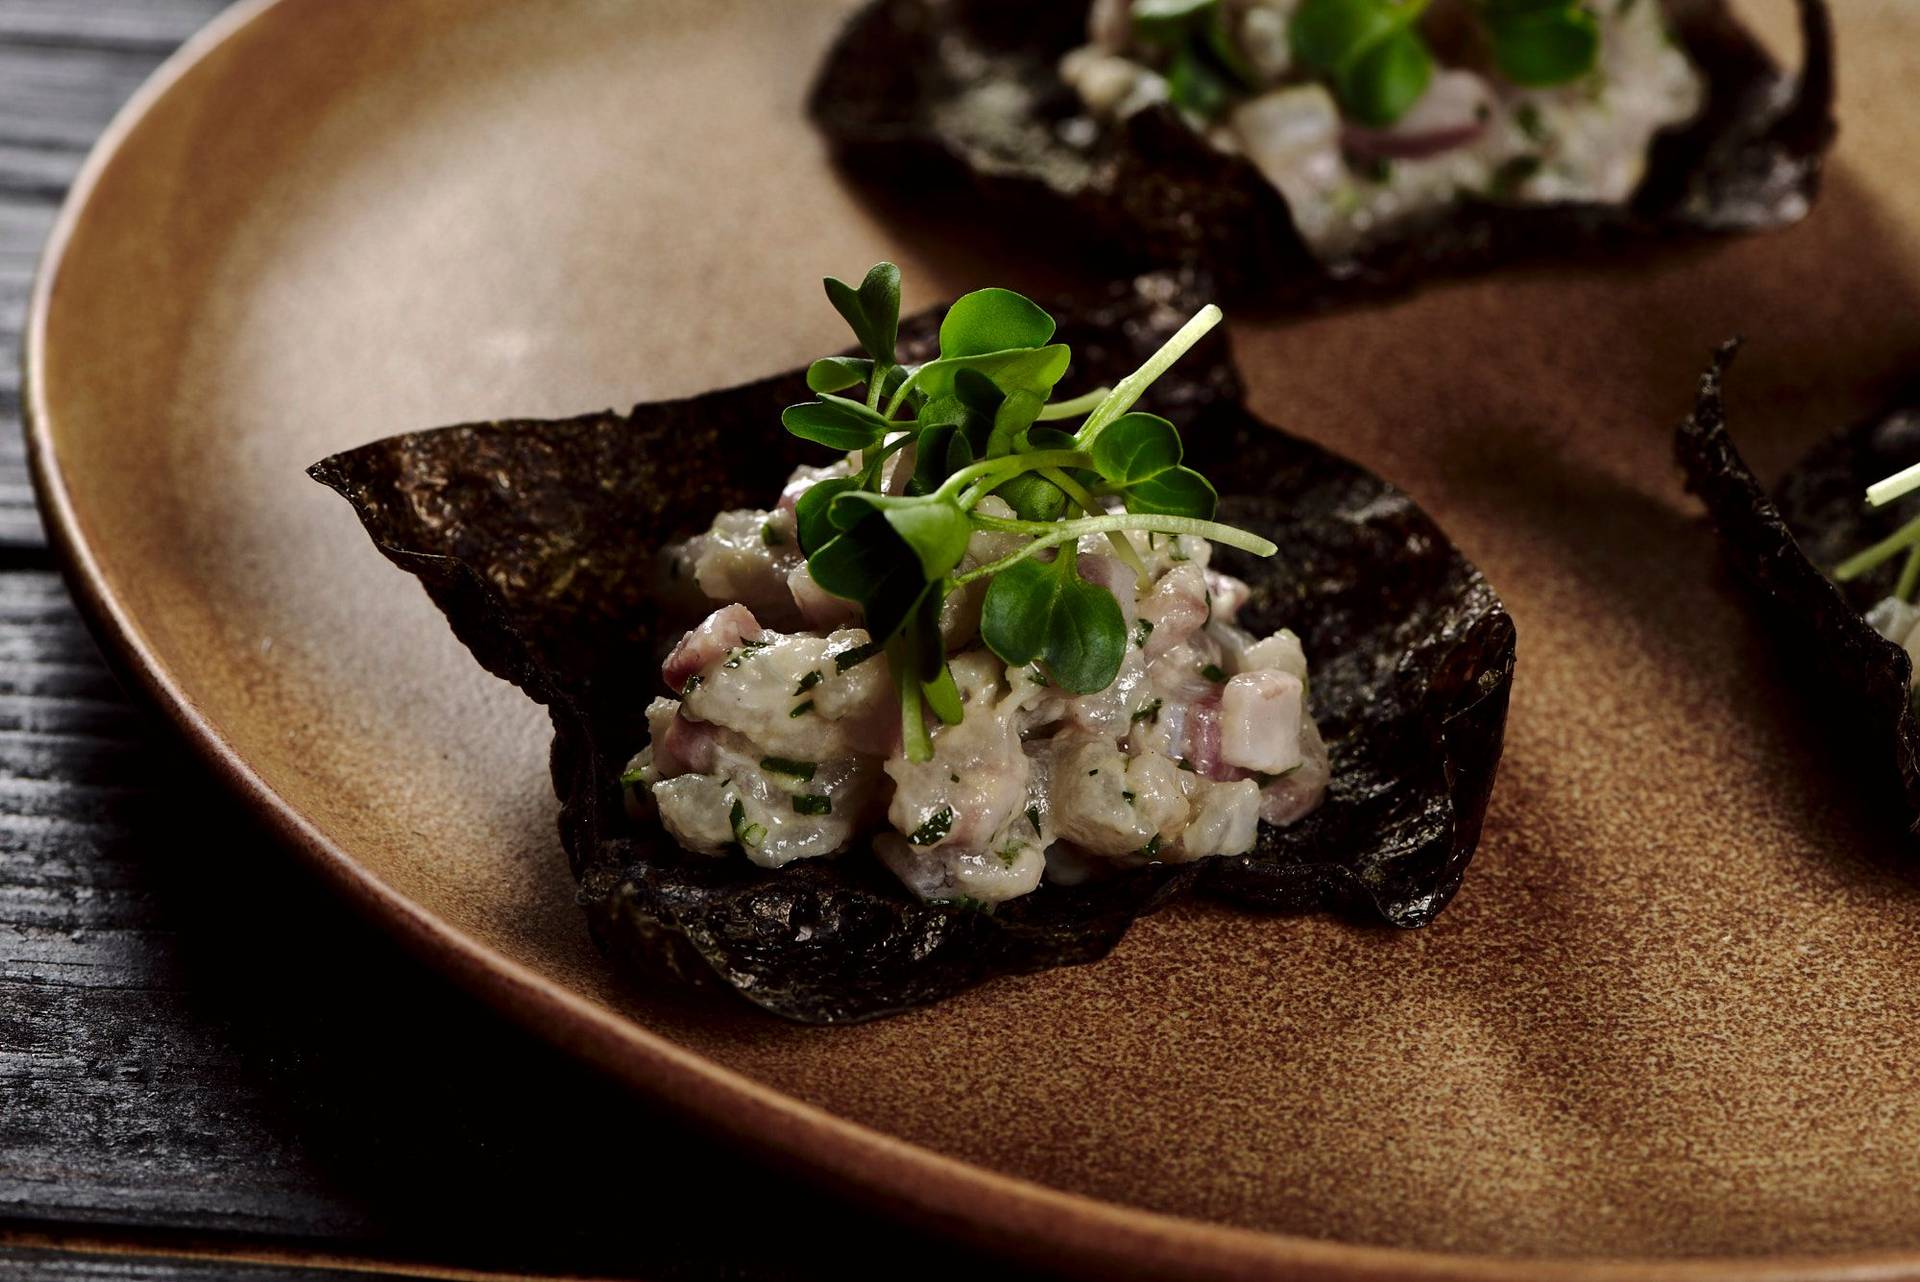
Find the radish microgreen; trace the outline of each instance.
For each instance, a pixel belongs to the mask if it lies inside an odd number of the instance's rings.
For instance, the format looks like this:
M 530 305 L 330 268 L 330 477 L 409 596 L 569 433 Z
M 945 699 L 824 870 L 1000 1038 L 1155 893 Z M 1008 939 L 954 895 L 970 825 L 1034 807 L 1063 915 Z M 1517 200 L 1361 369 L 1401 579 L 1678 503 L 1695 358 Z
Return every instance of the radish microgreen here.
M 939 626 L 942 602 L 958 587 L 988 579 L 980 623 L 984 644 L 1012 667 L 1043 660 L 1052 683 L 1077 694 L 1106 688 L 1118 672 L 1129 642 L 1123 612 L 1110 590 L 1079 578 L 1079 539 L 1104 535 L 1146 588 L 1144 569 L 1127 532 L 1205 537 L 1265 557 L 1276 550 L 1265 538 L 1213 521 L 1217 495 L 1203 476 L 1184 465 L 1181 440 L 1172 422 L 1131 408 L 1156 378 L 1221 320 L 1219 309 L 1208 305 L 1117 386 L 1055 401 L 1053 391 L 1069 369 L 1071 352 L 1053 340 L 1054 319 L 1029 299 L 1005 289 L 981 289 L 953 303 L 939 329 L 939 355 L 920 365 L 901 365 L 896 354 L 900 272 L 885 262 L 870 270 L 858 288 L 829 277 L 826 292 L 868 355 L 816 361 L 807 377 L 817 399 L 787 408 L 781 418 L 789 433 L 848 455 L 849 474 L 819 480 L 797 498 L 796 537 L 820 588 L 861 605 L 872 643 L 835 657 L 840 671 L 877 650 L 886 653 L 899 702 L 903 745 L 910 760 L 929 760 L 933 750 L 926 715 L 957 725 L 966 711 L 950 671 Z M 990 563 L 961 570 L 972 534 L 981 529 L 1017 536 L 1015 550 Z M 1006 501 L 1011 519 L 977 509 L 990 494 Z M 898 453 L 905 480 L 889 488 L 886 461 Z M 1082 417 L 1077 431 L 1044 425 Z
M 1294 60 L 1328 85 L 1348 116 L 1369 127 L 1389 127 L 1405 115 L 1426 91 L 1436 70 L 1433 55 L 1417 26 L 1430 0 L 1305 0 L 1293 13 L 1287 30 Z M 1131 14 L 1135 39 L 1161 57 L 1172 105 L 1205 121 L 1219 118 L 1236 102 L 1261 92 L 1261 79 L 1237 45 L 1223 0 L 1132 0 Z M 1561 85 L 1587 74 L 1596 65 L 1600 36 L 1597 20 L 1584 0 L 1474 0 L 1473 11 L 1484 31 L 1494 67 L 1510 83 L 1527 89 Z

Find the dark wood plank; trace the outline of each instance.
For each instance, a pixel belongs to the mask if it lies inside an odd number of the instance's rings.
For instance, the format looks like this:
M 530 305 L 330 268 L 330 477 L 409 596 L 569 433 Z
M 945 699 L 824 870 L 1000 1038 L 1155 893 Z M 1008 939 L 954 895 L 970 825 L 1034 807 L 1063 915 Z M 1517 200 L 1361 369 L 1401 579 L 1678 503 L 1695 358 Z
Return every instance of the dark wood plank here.
M 723 1148 L 518 1032 L 443 983 L 341 905 L 221 797 L 119 695 L 51 572 L 0 573 L 0 1096 L 0 1217 L 11 1221 L 228 1234 L 476 1267 L 645 1273 L 657 1277 L 801 1278 L 896 1268 L 931 1250 L 922 1239 Z M 751 1223 L 752 1232 L 719 1234 L 702 1227 L 715 1210 Z M 939 1275 L 991 1266 L 941 1247 Z
M 231 1260 L 0 1246 L 0 1282 L 26 1282 L 30 1279 L 48 1279 L 57 1282 L 341 1282 L 348 1279 L 402 1275 L 375 1271 L 350 1273 L 335 1269 L 242 1260 Z
M 20 388 L 17 355 L 29 288 L 38 256 L 59 204 L 91 145 L 116 111 L 167 54 L 224 7 L 223 0 L 0 0 L 0 553 L 17 553 L 42 546 L 45 538 L 32 502 L 20 440 Z

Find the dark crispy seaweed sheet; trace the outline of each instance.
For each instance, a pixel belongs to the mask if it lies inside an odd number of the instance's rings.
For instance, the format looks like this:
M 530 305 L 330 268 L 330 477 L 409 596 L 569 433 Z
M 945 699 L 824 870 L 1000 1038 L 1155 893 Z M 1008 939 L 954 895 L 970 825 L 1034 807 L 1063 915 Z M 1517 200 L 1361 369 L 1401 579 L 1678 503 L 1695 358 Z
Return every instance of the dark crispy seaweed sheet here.
M 1197 465 L 1258 492 L 1223 501 L 1223 516 L 1274 536 L 1283 555 L 1231 565 L 1256 588 L 1248 622 L 1261 628 L 1294 627 L 1316 663 L 1311 700 L 1329 739 L 1335 775 L 1327 805 L 1297 827 L 1263 831 L 1253 854 L 1181 867 L 1150 866 L 1080 887 L 1047 886 L 989 912 L 919 903 L 867 853 L 765 871 L 743 859 L 694 856 L 625 814 L 617 775 L 645 740 L 644 706 L 661 691 L 657 659 L 691 620 L 658 575 L 660 547 L 702 528 L 719 508 L 765 505 L 797 462 L 820 461 L 819 451 L 778 430 L 778 410 L 808 396 L 801 371 L 697 397 L 561 421 L 476 424 L 392 437 L 321 461 L 310 473 L 348 498 L 384 554 L 419 577 L 481 663 L 550 708 L 562 836 L 596 940 L 634 971 L 727 986 L 771 1012 L 805 1022 L 857 1021 L 929 1002 L 990 977 L 1100 958 L 1137 916 L 1189 887 L 1261 909 L 1333 908 L 1406 927 L 1425 924 L 1451 897 L 1475 845 L 1500 751 L 1513 658 L 1514 628 L 1491 589 L 1411 501 L 1375 476 L 1251 417 L 1220 337 L 1192 352 L 1150 392 L 1147 406 L 1180 422 Z M 1078 387 L 1114 380 L 1137 364 L 1184 317 L 1135 295 L 1061 320 L 1059 339 L 1074 346 Z M 924 316 L 903 326 L 905 346 L 925 351 L 935 324 Z
M 1821 567 L 1832 567 L 1920 513 L 1920 498 L 1869 511 L 1862 496 L 1868 485 L 1920 459 L 1920 383 L 1909 388 L 1884 410 L 1811 450 L 1770 495 L 1762 488 L 1729 437 L 1721 382 L 1738 344 L 1723 345 L 1700 383 L 1695 412 L 1679 429 L 1675 449 L 1690 490 L 1700 496 L 1725 544 L 1726 558 L 1749 585 L 1769 633 L 1809 675 L 1808 683 L 1858 755 L 1904 795 L 1909 827 L 1920 835 L 1920 729 L 1909 694 L 1912 664 L 1904 648 L 1878 634 L 1863 618 L 1865 610 L 1891 593 L 1903 557 L 1845 585 L 1835 583 Z
M 927 187 L 955 178 L 1008 217 L 1048 225 L 1064 243 L 1089 251 L 1103 270 L 1186 269 L 1210 292 L 1258 291 L 1279 304 L 1314 305 L 1506 262 L 1568 256 L 1630 240 L 1692 232 L 1758 230 L 1794 222 L 1806 214 L 1817 191 L 1822 158 L 1834 135 L 1832 40 L 1825 0 L 1798 0 L 1805 56 L 1799 77 L 1784 76 L 1719 0 L 1666 0 L 1677 36 L 1710 83 L 1709 105 L 1697 121 L 1658 139 L 1646 178 L 1628 207 L 1578 203 L 1524 207 L 1469 201 L 1345 262 L 1322 264 L 1301 242 L 1283 198 L 1246 159 L 1219 153 L 1164 104 L 1095 128 L 1055 69 L 1061 54 L 1084 42 L 1089 0 L 1037 5 L 1028 0 L 874 0 L 851 20 L 827 57 L 813 90 L 809 108 L 850 174 L 875 184 L 913 186 L 923 200 L 941 198 Z

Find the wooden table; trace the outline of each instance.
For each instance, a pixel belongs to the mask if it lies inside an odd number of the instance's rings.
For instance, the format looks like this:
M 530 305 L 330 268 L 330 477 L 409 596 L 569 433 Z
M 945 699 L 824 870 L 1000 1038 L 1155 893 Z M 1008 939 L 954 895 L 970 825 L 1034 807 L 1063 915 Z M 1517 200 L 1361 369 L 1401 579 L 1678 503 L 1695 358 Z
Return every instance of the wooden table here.
M 282 1279 L 347 1267 L 444 1276 L 519 1272 L 748 1279 L 1006 1273 L 1005 1267 L 875 1219 L 797 1175 L 773 1171 L 698 1134 L 502 1022 L 359 920 L 213 787 L 155 721 L 129 703 L 103 666 L 55 571 L 35 509 L 20 438 L 19 335 L 34 266 L 69 181 L 112 112 L 168 53 L 222 7 L 222 0 L 0 0 L 0 1277 Z

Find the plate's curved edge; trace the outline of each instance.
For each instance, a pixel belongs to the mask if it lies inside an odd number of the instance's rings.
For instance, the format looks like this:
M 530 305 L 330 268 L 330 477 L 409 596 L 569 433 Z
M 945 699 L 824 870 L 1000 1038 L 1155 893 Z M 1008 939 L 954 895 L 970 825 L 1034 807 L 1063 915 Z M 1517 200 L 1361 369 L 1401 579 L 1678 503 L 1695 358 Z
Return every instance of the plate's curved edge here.
M 189 77 L 210 52 L 268 14 L 309 0 L 238 0 L 162 64 L 113 118 L 79 172 L 49 236 L 31 291 L 21 353 L 23 426 L 30 473 L 54 555 L 83 618 L 123 685 L 160 712 L 225 786 L 362 912 L 394 931 L 409 949 L 518 1022 L 636 1088 L 650 1092 L 736 1143 L 826 1174 L 843 1188 L 924 1225 L 1081 1273 L 1099 1267 L 1103 1276 L 1244 1279 L 1286 1277 L 1338 1282 L 1714 1282 L 1886 1282 L 1920 1278 L 1920 1251 L 1763 1258 L 1561 1259 L 1449 1254 L 1345 1243 L 1211 1224 L 1068 1193 L 947 1157 L 835 1116 L 698 1056 L 567 991 L 424 910 L 360 866 L 266 784 L 176 683 L 111 588 L 86 538 L 55 454 L 52 407 L 45 400 L 48 324 L 61 267 L 99 181 L 153 107 Z

